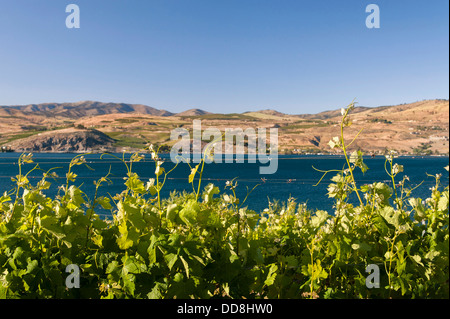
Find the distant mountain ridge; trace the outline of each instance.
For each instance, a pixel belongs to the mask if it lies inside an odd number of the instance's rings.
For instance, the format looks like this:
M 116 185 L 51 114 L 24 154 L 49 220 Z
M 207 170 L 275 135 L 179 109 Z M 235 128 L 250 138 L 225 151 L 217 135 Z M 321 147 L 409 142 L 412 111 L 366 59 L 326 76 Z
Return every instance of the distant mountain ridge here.
M 144 114 L 158 116 L 170 116 L 175 114 L 165 110 L 161 110 L 148 106 L 140 104 L 112 103 L 108 103 L 93 101 L 80 101 L 82 102 L 70 103 L 48 103 L 24 105 L 12 106 L 0 106 L 0 114 L 5 113 L 9 115 L 16 115 L 19 113 L 48 116 L 49 117 L 65 117 L 73 119 L 77 119 L 88 116 L 94 116 L 107 114 L 134 113 Z
M 341 116 L 341 111 L 340 109 L 336 109 L 334 110 L 324 111 L 319 113 L 313 114 L 306 114 L 296 115 L 301 118 L 306 119 L 319 119 L 324 120 L 336 117 Z M 354 114 L 364 112 L 369 110 L 373 108 L 361 106 L 357 106 L 352 110 L 352 114 Z
M 425 118 L 423 117 L 431 117 L 431 119 L 437 114 L 444 116 L 448 119 L 448 100 L 442 99 L 435 99 L 433 100 L 426 100 L 396 105 L 390 105 L 374 107 L 357 106 L 352 110 L 351 114 L 356 117 L 363 116 L 376 116 L 378 115 L 386 117 L 395 117 L 398 119 L 402 118 L 405 120 L 420 120 Z M 303 119 L 326 120 L 340 118 L 341 116 L 341 109 L 335 109 L 333 110 L 325 111 L 315 114 L 302 114 L 297 116 Z
M 176 116 L 199 116 L 208 114 L 212 114 L 211 113 L 200 109 L 190 109 L 183 112 L 177 113 Z
M 85 117 L 112 114 L 121 114 L 132 113 L 166 117 L 173 116 L 179 116 L 183 117 L 207 115 L 212 113 L 201 109 L 195 108 L 177 113 L 173 113 L 169 111 L 141 104 L 136 104 L 90 101 L 82 101 L 73 103 L 49 103 L 22 105 L 0 106 L 0 116 L 14 116 L 39 115 L 51 118 L 62 117 L 76 120 Z M 277 117 L 294 116 L 305 119 L 327 120 L 340 116 L 340 107 L 336 109 L 313 114 L 287 114 L 271 109 L 241 113 L 246 114 Z M 403 108 L 416 108 L 431 101 L 438 102 L 447 100 L 426 100 L 417 102 L 399 105 L 373 107 L 357 106 L 352 112 L 353 114 L 362 113 L 374 113 L 393 110 L 392 111 L 397 112 Z

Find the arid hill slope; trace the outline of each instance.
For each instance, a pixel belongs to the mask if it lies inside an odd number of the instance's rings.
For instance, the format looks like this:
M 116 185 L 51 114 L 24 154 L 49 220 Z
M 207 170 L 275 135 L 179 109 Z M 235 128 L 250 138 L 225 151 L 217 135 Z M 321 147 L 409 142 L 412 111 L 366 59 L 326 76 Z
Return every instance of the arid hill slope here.
M 10 145 L 18 150 L 28 148 L 32 136 L 37 139 L 63 134 L 61 130 L 71 128 L 80 130 L 93 129 L 108 136 L 112 140 L 98 139 L 97 149 L 106 148 L 121 151 L 125 149 L 138 149 L 144 147 L 147 143 L 172 145 L 176 142 L 170 140 L 170 134 L 176 127 L 183 127 L 191 131 L 194 119 L 202 120 L 202 128 L 214 127 L 224 132 L 228 128 L 277 128 L 279 137 L 279 152 L 284 153 L 303 153 L 307 152 L 322 153 L 329 152 L 328 142 L 333 137 L 339 135 L 340 109 L 315 114 L 299 115 L 289 115 L 272 110 L 227 114 L 216 114 L 197 109 L 190 110 L 176 114 L 140 105 L 93 102 L 81 102 L 62 105 L 51 104 L 33 105 L 18 107 L 0 107 L 0 145 Z M 356 107 L 350 115 L 353 125 L 346 130 L 346 136 L 350 141 L 362 128 L 363 131 L 351 149 L 358 148 L 368 153 L 383 153 L 387 147 L 406 154 L 419 153 L 423 150 L 430 154 L 449 154 L 449 100 L 427 100 L 413 103 L 373 108 L 363 107 Z M 59 146 L 36 147 L 36 151 L 43 150 L 64 150 L 60 143 Z M 71 150 L 81 149 L 80 142 L 76 142 L 77 147 L 67 147 Z
M 110 149 L 115 141 L 111 138 L 103 133 L 96 130 L 84 130 L 71 128 L 67 129 L 41 133 L 22 139 L 16 140 L 10 144 L 12 149 L 19 152 L 81 152 L 102 151 L 106 151 Z

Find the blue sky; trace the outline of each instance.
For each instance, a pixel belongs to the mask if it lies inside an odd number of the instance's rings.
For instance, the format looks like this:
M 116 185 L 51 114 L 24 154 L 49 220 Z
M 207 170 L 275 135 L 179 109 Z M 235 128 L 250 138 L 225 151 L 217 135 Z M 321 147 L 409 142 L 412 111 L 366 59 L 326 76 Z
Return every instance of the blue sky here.
M 340 0 L 103 0 L 0 0 L 0 105 L 11 105 L 50 102 L 74 102 L 82 100 L 94 100 L 108 102 L 140 103 L 175 112 L 198 107 L 213 112 L 228 113 L 272 108 L 290 114 L 313 113 L 345 106 L 355 98 L 359 105 L 374 106 L 397 104 L 420 100 L 449 97 L 449 0 Z M 381 29 L 366 29 L 366 5 L 374 3 L 380 7 Z M 72 2 L 80 7 L 81 29 L 67 29 L 65 8 Z

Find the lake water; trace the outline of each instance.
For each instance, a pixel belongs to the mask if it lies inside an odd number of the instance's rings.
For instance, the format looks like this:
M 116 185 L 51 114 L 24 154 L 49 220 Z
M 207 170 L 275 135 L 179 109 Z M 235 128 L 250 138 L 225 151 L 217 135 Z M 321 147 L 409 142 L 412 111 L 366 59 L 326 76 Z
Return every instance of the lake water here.
M 343 167 L 345 160 L 342 156 L 307 155 L 305 156 L 279 156 L 278 171 L 272 175 L 259 175 L 259 168 L 261 164 L 237 163 L 205 164 L 202 188 L 209 183 L 213 183 L 223 191 L 227 181 L 237 177 L 238 183 L 237 195 L 242 199 L 246 196 L 247 188 L 252 189 L 255 185 L 260 184 L 248 198 L 245 205 L 259 212 L 268 206 L 268 200 L 277 199 L 281 202 L 285 201 L 291 196 L 296 198 L 298 202 L 307 202 L 308 208 L 325 210 L 332 214 L 333 200 L 327 197 L 327 187 L 333 174 L 327 175 L 318 186 L 314 187 L 323 174 L 316 171 L 312 167 L 322 170 L 339 169 Z M 119 160 L 107 155 L 100 159 L 100 155 L 95 154 L 85 156 L 92 171 L 83 166 L 76 166 L 73 170 L 78 176 L 77 183 L 87 195 L 93 195 L 94 189 L 93 182 L 104 176 L 111 170 L 109 178 L 113 181 L 113 185 L 105 185 L 99 192 L 106 197 L 109 192 L 112 196 L 124 190 L 123 178 L 126 174 L 126 168 Z M 404 172 L 398 175 L 397 180 L 400 180 L 405 173 L 410 179 L 409 186 L 414 187 L 422 182 L 424 183 L 413 192 L 413 196 L 424 199 L 430 196 L 430 189 L 435 183 L 435 179 L 426 175 L 442 173 L 441 184 L 447 186 L 449 182 L 448 172 L 443 168 L 449 164 L 449 157 L 419 157 L 399 157 L 395 161 L 404 166 Z M 35 163 L 25 165 L 25 171 L 31 170 L 37 162 L 44 171 L 59 166 L 55 171 L 60 177 L 57 183 L 52 180 L 52 188 L 45 193 L 50 196 L 54 196 L 57 191 L 57 186 L 63 184 L 70 160 L 76 155 L 72 154 L 60 154 L 36 153 L 33 158 Z M 368 157 L 363 159 L 370 169 L 363 175 L 358 171 L 355 176 L 359 184 L 366 184 L 378 181 L 392 184 L 384 169 L 385 157 L 379 156 L 374 158 Z M 10 178 L 18 174 L 18 168 L 17 161 L 20 154 L 16 153 L 0 153 L 0 192 L 10 191 L 14 186 Z M 171 190 L 193 191 L 188 181 L 190 170 L 187 164 L 182 163 L 170 174 L 162 193 L 163 197 L 168 195 Z M 150 155 L 146 155 L 146 160 L 133 164 L 133 169 L 141 178 L 145 182 L 154 177 L 155 165 L 151 160 Z M 33 173 L 30 177 L 31 184 L 36 184 L 42 176 L 42 172 Z M 173 167 L 173 163 L 168 161 L 163 164 L 167 172 Z M 121 158 L 123 154 L 115 154 Z

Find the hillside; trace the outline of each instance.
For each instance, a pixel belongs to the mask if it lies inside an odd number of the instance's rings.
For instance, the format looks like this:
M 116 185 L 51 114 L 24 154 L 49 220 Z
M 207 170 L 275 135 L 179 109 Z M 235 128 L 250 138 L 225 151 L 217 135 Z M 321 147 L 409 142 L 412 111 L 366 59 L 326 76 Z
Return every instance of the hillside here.
M 340 109 L 338 109 L 334 110 L 326 111 L 315 114 L 304 114 L 296 115 L 300 118 L 307 119 L 326 120 L 335 118 L 341 116 L 341 112 Z M 358 106 L 352 110 L 352 114 L 361 113 L 366 112 L 371 110 L 371 108 Z
M 77 119 L 88 116 L 93 116 L 107 114 L 135 113 L 159 116 L 169 116 L 174 114 L 167 111 L 154 108 L 149 106 L 138 104 L 112 103 L 106 103 L 91 101 L 82 101 L 75 103 L 52 103 L 36 104 L 17 106 L 0 106 L 0 116 L 4 115 L 23 116 L 29 115 L 51 117 L 63 117 L 71 119 Z
M 113 139 L 101 132 L 94 130 L 74 129 L 71 128 L 37 134 L 23 139 L 17 140 L 11 143 L 11 148 L 18 152 L 81 152 L 104 151 L 109 151 L 113 150 L 112 146 L 115 141 Z
M 248 112 L 242 113 L 245 115 L 258 118 L 260 119 L 264 119 L 279 120 L 284 118 L 289 117 L 289 116 L 283 113 L 273 110 L 263 110 L 259 111 L 253 112 Z
M 182 112 L 176 114 L 176 116 L 198 116 L 207 114 L 211 114 L 212 113 L 199 109 L 192 109 Z
M 63 129 L 94 129 L 112 140 L 98 140 L 97 149 L 106 148 L 120 151 L 144 148 L 148 143 L 171 145 L 170 132 L 180 126 L 191 131 L 194 119 L 202 120 L 202 128 L 215 127 L 223 132 L 228 128 L 278 128 L 280 153 L 325 153 L 330 151 L 328 141 L 339 133 L 340 109 L 314 114 L 287 115 L 273 110 L 226 114 L 217 114 L 198 109 L 192 109 L 176 114 L 142 105 L 94 102 L 86 102 L 55 104 L 43 104 L 23 106 L 0 107 L 0 145 L 11 146 L 17 150 L 28 148 L 31 137 L 49 136 L 62 133 Z M 426 100 L 413 103 L 372 108 L 366 107 L 356 107 L 350 115 L 353 125 L 346 131 L 350 140 L 363 128 L 362 133 L 351 149 L 359 148 L 368 153 L 382 154 L 386 148 L 394 149 L 404 154 L 424 153 L 449 154 L 449 100 Z M 64 148 L 56 147 L 55 150 L 64 151 Z

